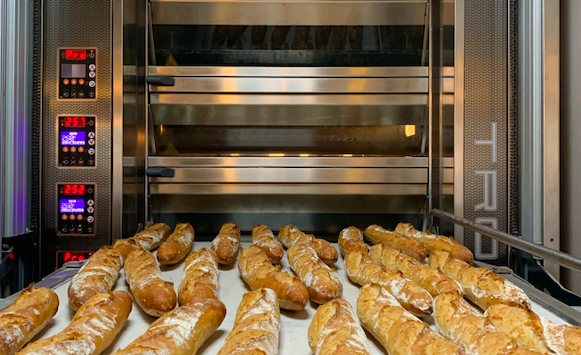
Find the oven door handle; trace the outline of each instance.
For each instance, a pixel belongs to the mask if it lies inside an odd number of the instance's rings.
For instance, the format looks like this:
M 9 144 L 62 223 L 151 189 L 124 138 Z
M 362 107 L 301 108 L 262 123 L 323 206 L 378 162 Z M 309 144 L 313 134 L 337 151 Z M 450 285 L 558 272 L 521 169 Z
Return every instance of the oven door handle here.
M 164 86 L 173 86 L 175 85 L 175 81 L 174 77 L 170 76 L 148 76 L 147 79 L 147 83 L 151 85 Z
M 147 168 L 146 173 L 149 177 L 168 177 L 172 178 L 175 177 L 175 170 L 172 168 L 158 167 L 154 167 L 156 168 Z

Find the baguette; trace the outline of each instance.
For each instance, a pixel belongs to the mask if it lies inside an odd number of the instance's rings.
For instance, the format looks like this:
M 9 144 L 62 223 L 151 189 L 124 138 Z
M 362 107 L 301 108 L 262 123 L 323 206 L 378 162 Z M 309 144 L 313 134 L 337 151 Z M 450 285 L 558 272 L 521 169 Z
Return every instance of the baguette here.
M 469 264 L 472 264 L 474 257 L 472 252 L 468 248 L 457 242 L 452 238 L 444 236 L 420 231 L 415 229 L 411 223 L 399 223 L 394 232 L 397 234 L 412 238 L 418 241 L 430 254 L 435 251 L 445 251 L 450 253 L 455 258 L 463 261 Z
M 244 281 L 249 285 L 252 290 L 267 287 L 271 289 L 276 293 L 280 307 L 289 310 L 303 310 L 309 299 L 309 295 L 307 289 L 303 286 L 298 278 L 286 272 L 282 272 L 280 265 L 275 266 L 271 264 L 267 255 L 259 248 L 255 246 L 251 246 L 246 249 L 242 249 L 238 266 L 240 274 Z
M 463 261 L 453 258 L 449 253 L 438 251 L 431 254 L 428 262 L 430 267 L 439 269 L 447 275 L 460 283 L 467 298 L 483 310 L 495 304 L 504 304 L 516 306 L 520 306 L 530 309 L 531 305 L 529 298 L 520 288 L 498 275 L 488 268 L 482 267 L 473 267 Z
M 322 261 L 318 257 L 314 249 L 305 244 L 297 243 L 286 251 L 291 268 L 299 277 L 303 284 L 307 288 L 311 300 L 316 303 L 323 304 L 333 299 L 342 297 L 343 289 L 338 273 Z
M 246 293 L 243 297 L 237 311 L 233 328 L 226 338 L 225 343 L 217 354 L 220 355 L 233 355 L 240 354 L 273 355 L 278 354 L 279 343 L 280 315 L 279 305 L 277 300 L 277 296 L 273 290 L 268 288 L 262 288 Z
M 370 248 L 370 256 L 375 262 L 387 268 L 392 271 L 401 271 L 407 277 L 428 291 L 434 297 L 441 293 L 448 292 L 456 292 L 462 295 L 462 289 L 459 283 L 440 271 L 423 264 L 399 250 L 391 248 L 385 244 L 381 243 L 375 245 Z
M 216 252 L 219 264 L 229 265 L 235 260 L 238 253 L 240 241 L 240 231 L 237 225 L 229 222 L 223 224 L 218 234 L 212 242 L 211 249 Z
M 184 277 L 178 289 L 178 298 L 180 306 L 183 306 L 206 299 L 213 298 L 217 298 L 218 272 L 218 263 L 216 253 L 210 249 L 202 248 L 198 251 L 195 251 L 189 254 L 185 262 L 184 269 Z
M 122 350 L 117 351 L 114 355 L 158 354 L 186 355 L 195 354 L 204 342 L 212 335 L 222 322 L 226 314 L 226 309 L 223 303 L 216 299 L 207 299 L 174 309 L 152 323 L 144 334 L 139 337 Z
M 315 355 L 371 355 L 367 338 L 357 319 L 352 307 L 347 301 L 340 299 L 335 299 L 318 308 L 312 320 L 308 329 L 308 339 L 309 345 Z
M 158 247 L 170 235 L 171 231 L 170 227 L 163 223 L 156 223 L 151 225 L 141 232 L 137 233 L 133 237 L 125 239 L 119 239 L 114 242 L 113 247 L 120 251 L 122 254 L 125 260 L 131 252 L 135 250 L 142 249 L 149 251 L 153 250 Z
M 551 321 L 541 317 L 541 321 L 543 326 L 543 335 L 549 347 L 558 355 L 577 355 L 581 354 L 581 328 L 568 325 L 558 325 Z
M 165 265 L 174 265 L 186 257 L 191 250 L 193 245 L 195 234 L 194 228 L 188 223 L 178 223 L 174 231 L 163 244 L 161 244 L 157 252 L 157 258 L 160 264 Z
M 132 251 L 125 262 L 124 271 L 127 283 L 138 304 L 144 312 L 151 316 L 158 317 L 175 308 L 176 304 L 176 294 L 174 290 L 172 282 L 163 281 L 161 271 L 152 253 L 144 250 Z
M 408 255 L 421 262 L 425 260 L 427 254 L 423 246 L 418 242 L 413 239 L 403 236 L 398 235 L 387 230 L 378 225 L 371 225 L 365 229 L 364 233 L 366 238 L 373 244 L 384 243 L 393 248 L 400 250 Z
M 123 257 L 120 251 L 111 247 L 102 247 L 90 257 L 86 263 L 77 273 L 70 282 L 68 290 L 68 298 L 71 308 L 76 311 L 86 302 L 95 295 L 99 293 L 107 293 L 111 291 L 117 280 L 119 275 L 119 271 L 123 264 Z
M 35 288 L 31 285 L 23 290 L 10 306 L 0 312 L 0 355 L 13 355 L 45 327 L 58 311 L 59 301 L 57 294 L 48 288 Z
M 384 289 L 376 284 L 363 286 L 357 301 L 357 313 L 364 327 L 377 339 L 390 355 L 465 355 L 469 354 L 460 345 L 444 338 L 431 329 L 427 324 L 421 321 L 402 308 L 396 300 Z
M 312 235 L 308 235 L 299 230 L 298 228 L 292 225 L 288 225 L 281 228 L 279 232 L 279 238 L 284 247 L 288 249 L 296 243 L 307 243 L 316 251 L 319 258 L 329 265 L 334 264 L 338 259 L 338 253 L 334 246 L 325 240 L 316 238 Z
M 258 225 L 253 227 L 252 232 L 252 238 L 253 244 L 261 248 L 267 255 L 273 263 L 279 263 L 283 256 L 284 252 L 283 246 L 276 240 L 270 228 L 264 225 Z
M 98 355 L 111 345 L 127 320 L 132 308 L 132 299 L 127 291 L 116 291 L 109 294 L 105 293 L 97 294 L 81 306 L 68 326 L 61 332 L 57 334 L 30 344 L 17 354 L 20 355 Z
M 454 340 L 463 346 L 473 354 L 484 355 L 493 355 L 542 354 L 534 350 L 530 350 L 520 346 L 513 340 L 502 332 L 491 323 L 489 319 L 478 314 L 471 305 L 456 293 L 443 293 L 436 297 L 434 304 L 434 317 L 437 325 L 444 336 Z
M 430 315 L 432 311 L 432 304 L 433 300 L 429 293 L 414 282 L 404 277 L 400 271 L 394 272 L 375 263 L 370 256 L 359 251 L 354 252 L 349 252 L 345 257 L 345 267 L 348 278 L 352 281 L 362 286 L 373 283 L 378 284 L 383 287 L 396 298 L 405 309 L 416 315 L 421 317 Z
M 350 251 L 360 251 L 364 253 L 368 253 L 368 248 L 363 239 L 363 232 L 359 229 L 353 226 L 345 228 L 341 231 L 339 236 L 338 243 L 341 254 L 344 256 Z

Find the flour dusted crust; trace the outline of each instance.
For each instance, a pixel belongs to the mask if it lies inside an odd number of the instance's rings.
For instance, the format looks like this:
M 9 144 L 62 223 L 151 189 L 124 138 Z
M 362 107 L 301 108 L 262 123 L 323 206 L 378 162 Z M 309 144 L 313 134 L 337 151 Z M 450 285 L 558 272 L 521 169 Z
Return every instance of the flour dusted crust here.
M 177 263 L 187 256 L 187 255 L 191 250 L 193 245 L 195 234 L 194 228 L 188 223 L 178 223 L 174 231 L 159 248 L 156 255 L 159 262 L 163 265 L 173 265 Z
M 543 336 L 550 349 L 558 355 L 577 355 L 581 354 L 581 328 L 568 325 L 559 325 L 547 319 L 540 317 L 543 329 Z
M 102 247 L 90 257 L 86 263 L 77 273 L 70 282 L 68 290 L 68 298 L 71 308 L 76 311 L 81 306 L 96 294 L 110 292 L 114 286 L 118 278 L 120 270 L 123 264 L 123 257 L 121 252 L 112 247 Z
M 374 283 L 379 285 L 387 290 L 390 294 L 394 296 L 397 300 L 405 309 L 418 316 L 429 316 L 432 312 L 432 298 L 428 292 L 411 280 L 407 278 L 399 271 L 394 272 L 374 262 L 368 254 L 357 251 L 347 253 L 345 257 L 345 267 L 348 278 L 352 281 L 362 286 Z
M 466 355 L 470 354 L 459 345 L 454 342 L 444 338 L 434 331 L 426 324 L 402 308 L 396 299 L 383 288 L 376 284 L 363 286 L 357 301 L 357 313 L 363 325 L 382 345 L 390 355 Z
M 364 241 L 363 232 L 356 227 L 352 226 L 346 228 L 341 231 L 339 236 L 338 243 L 341 254 L 344 256 L 350 251 L 360 251 L 366 253 L 368 252 L 368 248 Z
M 308 337 L 309 345 L 315 355 L 370 355 L 371 353 L 366 335 L 358 321 L 352 307 L 347 301 L 340 299 L 334 299 L 318 308 L 308 329 Z
M 373 224 L 366 228 L 364 232 L 366 238 L 373 244 L 383 243 L 393 248 L 400 250 L 408 255 L 421 262 L 427 257 L 426 251 L 422 245 L 414 239 L 391 232 L 378 225 Z
M 316 303 L 323 304 L 333 299 L 342 297 L 343 289 L 338 273 L 332 269 L 319 258 L 313 248 L 306 244 L 298 243 L 287 250 L 288 259 L 292 270 L 297 274 L 308 291 L 311 300 Z
M 253 244 L 261 248 L 267 255 L 273 263 L 279 263 L 282 258 L 284 254 L 284 249 L 280 242 L 276 240 L 273 233 L 269 227 L 265 225 L 258 225 L 253 227 L 252 232 L 252 240 Z
M 10 306 L 0 312 L 0 355 L 10 355 L 14 354 L 19 350 L 38 333 L 43 329 L 54 316 L 58 310 L 59 302 L 58 297 L 55 292 L 47 288 L 35 288 L 31 285 L 23 290 Z
M 202 248 L 200 250 L 191 252 L 186 259 L 184 267 L 184 277 L 178 289 L 178 298 L 180 306 L 186 305 L 206 299 L 217 298 L 217 291 L 219 274 L 218 271 L 218 263 L 216 253 L 210 249 Z
M 278 305 L 277 296 L 273 290 L 268 288 L 262 288 L 249 292 L 244 295 L 237 311 L 233 328 L 227 337 L 218 355 L 235 355 L 250 354 L 273 355 L 278 354 L 279 346 L 280 316 L 279 303 Z
M 119 333 L 128 317 L 132 307 L 132 298 L 126 291 L 116 291 L 109 294 L 105 293 L 97 294 L 80 307 L 69 325 L 61 332 L 51 337 L 40 340 L 29 345 L 17 354 L 21 355 L 98 355 L 110 345 Z
M 212 242 L 211 249 L 216 252 L 219 264 L 229 265 L 233 263 L 238 255 L 240 240 L 240 231 L 237 225 L 229 222 L 223 224 L 218 234 Z
M 114 355 L 135 355 L 140 354 L 151 355 L 189 355 L 194 354 L 221 324 L 226 314 L 226 309 L 223 303 L 216 299 L 207 299 L 174 309 L 152 323 L 145 333 L 135 340 L 124 349 L 117 351 Z
M 114 242 L 113 247 L 122 253 L 124 259 L 126 259 L 131 252 L 139 249 L 143 249 L 147 251 L 151 251 L 160 246 L 163 241 L 167 239 L 171 232 L 171 230 L 169 226 L 163 223 L 156 223 L 151 225 L 141 232 L 137 233 L 133 237 L 125 239 L 119 239 Z
M 312 247 L 316 252 L 320 259 L 327 264 L 330 265 L 334 264 L 338 259 L 338 253 L 334 246 L 325 240 L 316 238 L 312 235 L 306 234 L 293 225 L 288 225 L 280 228 L 279 233 L 279 239 L 286 249 L 297 243 L 305 243 Z

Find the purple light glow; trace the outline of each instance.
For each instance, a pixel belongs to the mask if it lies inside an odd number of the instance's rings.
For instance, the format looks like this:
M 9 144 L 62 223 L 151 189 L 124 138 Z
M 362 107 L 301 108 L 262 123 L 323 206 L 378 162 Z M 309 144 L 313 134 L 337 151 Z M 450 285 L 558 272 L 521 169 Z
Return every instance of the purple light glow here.
M 85 201 L 81 199 L 61 199 L 60 202 L 60 213 L 84 213 L 84 211 Z

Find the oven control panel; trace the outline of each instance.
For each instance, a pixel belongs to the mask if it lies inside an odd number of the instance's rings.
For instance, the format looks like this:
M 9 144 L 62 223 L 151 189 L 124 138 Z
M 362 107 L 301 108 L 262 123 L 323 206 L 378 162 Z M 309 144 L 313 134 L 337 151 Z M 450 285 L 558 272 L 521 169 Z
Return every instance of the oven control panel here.
M 58 119 L 58 167 L 94 167 L 96 156 L 96 131 L 95 126 L 96 118 L 93 116 L 59 116 Z
M 58 204 L 57 208 L 58 214 L 58 219 L 57 235 L 95 235 L 95 184 L 58 184 Z
M 96 99 L 96 49 L 59 49 L 59 78 L 58 91 L 59 99 Z

